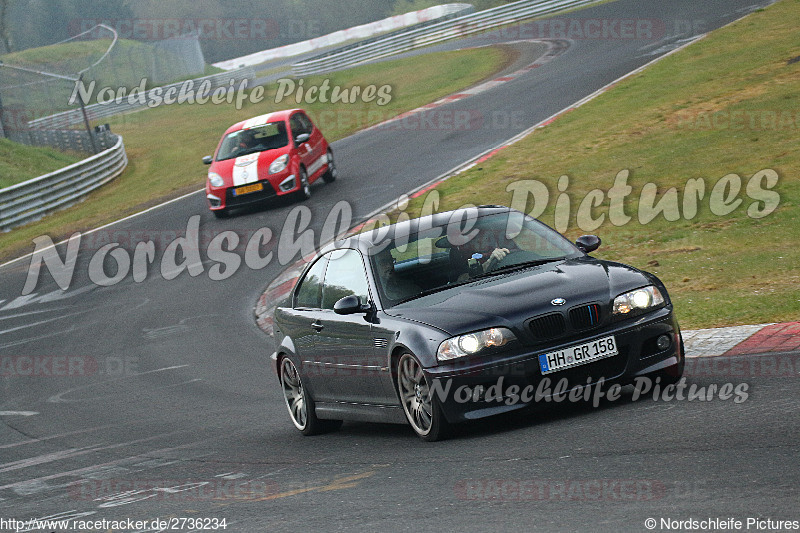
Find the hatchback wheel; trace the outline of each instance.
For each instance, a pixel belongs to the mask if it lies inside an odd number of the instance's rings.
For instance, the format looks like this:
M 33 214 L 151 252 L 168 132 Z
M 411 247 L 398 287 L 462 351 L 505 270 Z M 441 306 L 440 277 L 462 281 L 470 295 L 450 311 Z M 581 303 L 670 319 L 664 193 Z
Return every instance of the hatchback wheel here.
M 305 201 L 311 197 L 311 191 L 307 173 L 305 169 L 301 167 L 299 171 L 300 183 L 300 187 L 296 193 L 297 199 L 300 201 Z

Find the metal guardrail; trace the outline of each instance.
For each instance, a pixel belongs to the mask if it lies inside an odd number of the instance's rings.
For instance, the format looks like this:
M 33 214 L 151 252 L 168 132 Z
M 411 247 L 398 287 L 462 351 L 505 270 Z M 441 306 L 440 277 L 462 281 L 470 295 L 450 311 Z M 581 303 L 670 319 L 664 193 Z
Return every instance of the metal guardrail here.
M 0 231 L 8 231 L 13 228 L 41 218 L 49 213 L 76 203 L 89 193 L 119 176 L 126 167 L 128 162 L 122 137 L 117 135 L 116 144 L 111 148 L 84 160 L 59 170 L 0 190 Z
M 452 39 L 481 32 L 511 23 L 534 17 L 551 14 L 561 11 L 594 3 L 599 0 L 522 0 L 506 5 L 432 24 L 420 29 L 414 29 L 396 34 L 335 53 L 318 56 L 293 64 L 292 71 L 295 76 L 303 76 L 322 73 L 349 67 L 358 64 Z
M 458 3 L 452 4 L 448 3 L 410 12 L 337 31 L 310 39 L 257 52 L 243 56 L 215 63 L 213 65 L 226 70 L 230 70 L 246 66 L 255 66 L 276 60 L 312 53 L 316 50 L 325 49 L 350 41 L 360 39 L 366 39 L 391 30 L 409 26 L 425 20 L 432 20 L 468 8 L 473 8 L 470 4 Z
M 96 146 L 99 152 L 111 148 L 117 143 L 117 136 L 109 131 L 93 131 L 91 139 L 87 131 L 79 130 L 26 130 L 8 131 L 6 137 L 12 141 L 30 146 L 51 147 L 63 151 L 71 151 L 89 154 L 93 154 Z
M 384 40 L 413 31 L 429 27 L 433 25 L 465 15 L 474 13 L 474 7 L 470 4 L 463 4 L 463 8 L 450 12 L 435 19 L 424 21 L 375 36 L 366 38 L 340 47 L 329 50 L 314 56 L 311 60 L 324 58 L 357 48 L 368 45 L 374 42 Z M 454 6 L 461 4 L 451 4 Z
M 96 120 L 146 107 L 148 103 L 156 101 L 170 89 L 175 87 L 179 92 L 182 87 L 190 87 L 196 93 L 204 83 L 208 83 L 207 96 L 215 89 L 229 86 L 231 80 L 237 85 L 243 81 L 256 79 L 253 67 L 246 68 L 178 82 L 163 86 L 157 87 L 143 93 L 141 97 L 129 98 L 128 94 L 118 102 L 114 102 L 102 104 L 98 103 L 86 106 L 88 121 Z M 84 122 L 80 109 L 74 109 L 27 122 L 31 129 L 60 129 Z

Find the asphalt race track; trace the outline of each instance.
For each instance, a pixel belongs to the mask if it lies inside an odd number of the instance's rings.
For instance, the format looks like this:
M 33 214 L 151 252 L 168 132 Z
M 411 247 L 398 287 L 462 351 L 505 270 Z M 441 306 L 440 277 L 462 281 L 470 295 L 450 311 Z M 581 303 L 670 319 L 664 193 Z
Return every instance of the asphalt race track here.
M 217 221 L 207 209 L 203 193 L 197 193 L 82 237 L 74 276 L 65 292 L 44 272 L 33 294 L 22 296 L 29 259 L 3 266 L 0 293 L 0 354 L 5 362 L 0 379 L 0 517 L 24 520 L 48 516 L 114 520 L 182 517 L 227 519 L 227 532 L 364 530 L 447 531 L 645 531 L 646 518 L 797 518 L 800 395 L 794 379 L 780 378 L 740 361 L 751 372 L 695 372 L 688 381 L 699 388 L 728 382 L 748 384 L 748 399 L 740 403 L 714 395 L 711 401 L 669 401 L 627 397 L 601 406 L 562 405 L 507 415 L 462 427 L 453 440 L 424 444 L 405 426 L 346 423 L 338 433 L 305 439 L 292 427 L 268 360 L 273 342 L 253 323 L 253 305 L 261 292 L 289 261 L 281 261 L 278 242 L 290 213 L 299 213 L 297 204 L 282 204 Z M 655 39 L 574 39 L 565 54 L 499 87 L 434 111 L 468 112 L 481 118 L 473 128 L 372 129 L 334 144 L 341 178 L 332 185 L 315 184 L 308 207 L 317 241 L 325 218 L 337 202 L 347 200 L 356 223 L 379 207 L 530 127 L 693 36 L 692 27 L 705 33 L 770 2 L 749 0 L 619 0 L 566 16 L 612 21 L 625 19 L 661 21 L 666 31 Z M 145 280 L 134 281 L 131 273 L 109 288 L 90 281 L 90 259 L 101 246 L 117 241 L 133 256 L 131 241 L 153 239 L 158 250 Z M 242 266 L 224 280 L 214 280 L 220 265 L 207 257 L 208 241 L 228 229 L 241 236 L 236 255 L 243 258 L 246 242 L 260 228 L 270 228 L 272 259 L 264 269 Z M 189 250 L 190 269 L 169 280 L 177 270 L 162 259 L 167 243 L 184 234 L 192 215 L 200 215 L 200 263 Z M 204 175 L 199 161 L 186 161 L 187 171 Z

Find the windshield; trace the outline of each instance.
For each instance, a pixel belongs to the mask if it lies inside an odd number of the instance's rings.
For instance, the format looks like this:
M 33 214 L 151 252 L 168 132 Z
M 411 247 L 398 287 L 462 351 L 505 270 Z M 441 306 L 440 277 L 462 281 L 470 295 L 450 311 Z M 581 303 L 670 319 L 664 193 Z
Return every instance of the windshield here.
M 217 161 L 229 159 L 253 153 L 285 147 L 288 143 L 288 137 L 285 123 L 281 121 L 269 123 L 252 128 L 236 131 L 229 134 L 222 141 L 217 157 Z
M 516 212 L 484 216 L 476 219 L 473 227 L 456 224 L 435 228 L 411 235 L 397 236 L 385 243 L 377 243 L 369 256 L 385 308 L 420 296 L 483 277 L 489 277 L 526 266 L 583 256 L 582 252 L 560 234 L 534 219 Z

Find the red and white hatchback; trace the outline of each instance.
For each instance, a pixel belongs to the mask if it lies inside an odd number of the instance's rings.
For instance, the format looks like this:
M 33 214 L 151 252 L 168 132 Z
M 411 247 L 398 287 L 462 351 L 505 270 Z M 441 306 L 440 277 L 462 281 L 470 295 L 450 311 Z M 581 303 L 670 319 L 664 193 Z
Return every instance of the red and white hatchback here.
M 302 109 L 293 109 L 258 116 L 231 126 L 222 137 L 214 156 L 204 156 L 203 162 L 210 165 L 206 187 L 206 193 L 210 208 L 217 217 L 225 217 L 230 209 L 286 195 L 294 195 L 303 201 L 311 196 L 310 184 L 321 177 L 326 183 L 334 182 L 337 174 L 332 151 L 323 135 Z

